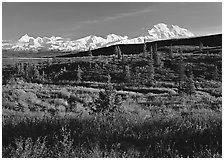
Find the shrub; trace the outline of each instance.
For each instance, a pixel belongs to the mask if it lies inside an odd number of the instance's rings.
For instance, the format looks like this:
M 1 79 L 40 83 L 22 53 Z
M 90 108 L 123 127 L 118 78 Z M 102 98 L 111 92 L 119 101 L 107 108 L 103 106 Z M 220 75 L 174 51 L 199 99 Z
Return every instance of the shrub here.
M 70 94 L 66 89 L 62 89 L 62 90 L 58 92 L 58 97 L 60 98 L 69 99 L 70 98 Z

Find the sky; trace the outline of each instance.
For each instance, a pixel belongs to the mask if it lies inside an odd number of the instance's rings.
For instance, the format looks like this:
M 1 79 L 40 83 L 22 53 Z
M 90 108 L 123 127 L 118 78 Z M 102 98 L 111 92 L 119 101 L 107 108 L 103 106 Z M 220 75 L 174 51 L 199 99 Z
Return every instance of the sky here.
M 78 39 L 90 35 L 94 35 L 104 37 L 109 34 L 113 33 L 123 36 L 127 36 L 131 38 L 139 36 L 144 33 L 145 33 L 147 28 L 151 28 L 158 23 L 173 24 L 187 29 L 197 35 L 202 35 L 213 34 L 222 32 L 222 6 L 221 2 L 140 2 L 2 2 L 2 40 L 17 40 L 25 34 L 35 37 L 42 37 L 59 36 L 70 39 Z

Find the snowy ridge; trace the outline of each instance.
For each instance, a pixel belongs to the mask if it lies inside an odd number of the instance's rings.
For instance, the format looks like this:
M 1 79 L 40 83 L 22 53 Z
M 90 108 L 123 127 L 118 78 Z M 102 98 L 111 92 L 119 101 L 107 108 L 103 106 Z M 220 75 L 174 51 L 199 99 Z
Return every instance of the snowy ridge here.
M 61 51 L 85 51 L 91 49 L 95 49 L 103 47 L 105 47 L 117 44 L 133 44 L 144 43 L 145 39 L 147 41 L 152 41 L 165 39 L 180 38 L 192 37 L 194 34 L 184 28 L 182 28 L 176 25 L 169 25 L 169 26 L 163 23 L 158 23 L 160 24 L 154 25 L 152 29 L 148 29 L 145 35 L 134 38 L 129 39 L 128 36 L 122 36 L 114 34 L 110 34 L 105 37 L 105 38 L 97 36 L 92 35 L 76 40 L 67 40 L 61 37 L 54 37 L 56 36 L 48 37 L 36 37 L 38 38 L 31 37 L 27 34 L 26 34 L 19 39 L 16 43 L 12 43 L 9 41 L 2 41 L 2 49 L 22 51 L 24 50 L 31 51 L 44 51 L 48 50 Z

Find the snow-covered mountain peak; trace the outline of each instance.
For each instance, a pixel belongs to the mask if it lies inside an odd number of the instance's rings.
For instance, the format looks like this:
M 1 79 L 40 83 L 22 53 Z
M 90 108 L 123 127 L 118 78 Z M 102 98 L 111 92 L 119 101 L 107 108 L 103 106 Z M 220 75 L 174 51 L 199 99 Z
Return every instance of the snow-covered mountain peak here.
M 166 39 L 191 37 L 195 35 L 188 30 L 175 25 L 168 25 L 164 23 L 160 23 L 155 25 L 150 29 L 144 27 L 144 33 L 138 34 L 138 36 L 130 39 L 126 36 L 121 36 L 114 33 L 109 34 L 104 38 L 99 36 L 91 35 L 76 40 L 72 40 L 58 36 L 44 37 L 39 37 L 35 38 L 31 37 L 27 34 L 23 35 L 16 43 L 2 41 L 2 49 L 25 50 L 33 50 L 37 51 L 44 50 L 70 51 L 85 51 L 91 49 L 95 49 L 103 47 L 107 47 L 112 45 L 121 44 L 135 44 L 144 43 L 144 41 L 148 42 L 157 40 Z
M 148 30 L 148 34 L 150 38 L 155 39 L 164 39 L 177 38 L 181 38 L 194 36 L 194 34 L 187 30 L 187 29 L 179 27 L 180 26 L 174 25 L 169 25 L 162 23 L 158 23 L 160 24 L 154 25 L 152 29 Z
M 163 23 L 159 23 L 159 24 L 153 26 L 153 28 L 156 28 L 157 30 L 164 31 L 169 30 L 168 27 L 168 25 Z
M 21 42 L 25 42 L 25 43 L 29 42 L 30 39 L 33 39 L 33 37 L 31 37 L 27 34 L 24 35 L 17 41 Z
M 113 34 L 109 34 L 108 36 L 107 34 L 106 40 L 109 42 L 119 41 L 123 40 L 128 39 L 128 36 L 124 36 L 124 37 L 119 35 Z

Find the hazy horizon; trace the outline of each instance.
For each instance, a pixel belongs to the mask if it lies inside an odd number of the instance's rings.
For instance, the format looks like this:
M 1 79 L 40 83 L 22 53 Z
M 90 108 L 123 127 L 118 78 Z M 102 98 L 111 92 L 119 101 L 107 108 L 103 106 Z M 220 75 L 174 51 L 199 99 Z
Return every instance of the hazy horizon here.
M 160 23 L 173 24 L 187 29 L 197 35 L 203 35 L 221 33 L 222 31 L 222 2 L 165 2 L 141 2 L 137 3 L 123 2 L 84 2 L 86 3 L 78 2 L 30 2 L 2 2 L 2 40 L 16 40 L 25 34 L 35 37 L 42 36 L 40 37 L 60 36 L 65 38 L 76 39 L 90 35 L 94 35 L 104 37 L 109 34 L 114 33 L 123 36 L 135 37 L 141 35 L 145 28 L 151 28 L 156 24 Z

